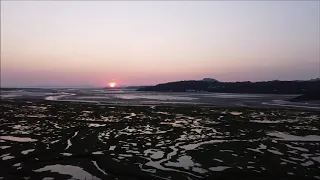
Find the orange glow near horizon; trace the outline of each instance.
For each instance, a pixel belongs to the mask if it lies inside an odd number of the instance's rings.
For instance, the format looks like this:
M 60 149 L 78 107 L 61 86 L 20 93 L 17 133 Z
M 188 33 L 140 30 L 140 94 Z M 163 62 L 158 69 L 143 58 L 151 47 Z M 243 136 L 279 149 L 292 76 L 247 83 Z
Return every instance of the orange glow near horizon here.
M 116 83 L 114 82 L 110 82 L 109 85 L 109 87 L 113 87 L 112 88 L 116 86 Z

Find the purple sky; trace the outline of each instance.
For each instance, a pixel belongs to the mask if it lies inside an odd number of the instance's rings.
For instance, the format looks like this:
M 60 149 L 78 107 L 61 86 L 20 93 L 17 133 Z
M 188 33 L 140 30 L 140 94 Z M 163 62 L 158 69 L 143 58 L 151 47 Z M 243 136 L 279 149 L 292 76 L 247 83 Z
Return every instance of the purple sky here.
M 42 1 L 1 1 L 1 86 L 68 85 L 87 85 L 102 86 L 113 80 L 120 85 L 150 85 L 170 81 L 194 79 L 209 77 L 222 81 L 297 80 L 301 80 L 319 77 L 320 45 L 320 1 L 284 1 L 280 2 L 272 1 L 241 1 L 237 2 L 227 1 L 148 1 L 117 2 L 113 1 Z

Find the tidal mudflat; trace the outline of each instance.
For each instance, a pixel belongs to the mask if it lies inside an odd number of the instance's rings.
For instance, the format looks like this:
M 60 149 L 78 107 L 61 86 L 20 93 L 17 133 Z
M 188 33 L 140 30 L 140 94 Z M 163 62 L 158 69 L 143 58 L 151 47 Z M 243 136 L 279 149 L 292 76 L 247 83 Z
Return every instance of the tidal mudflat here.
M 316 179 L 320 179 L 320 111 L 278 109 L 230 108 L 203 107 L 187 105 L 183 106 L 126 106 L 104 105 L 74 102 L 35 101 L 13 100 L 1 100 L 0 107 L 1 111 L 0 124 L 0 179 L 187 179 Z

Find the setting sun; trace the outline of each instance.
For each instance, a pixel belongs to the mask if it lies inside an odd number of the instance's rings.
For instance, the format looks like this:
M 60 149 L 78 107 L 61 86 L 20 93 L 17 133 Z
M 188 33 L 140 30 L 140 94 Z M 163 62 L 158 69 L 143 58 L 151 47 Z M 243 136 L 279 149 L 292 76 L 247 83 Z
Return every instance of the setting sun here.
M 109 87 L 115 87 L 116 85 L 116 83 L 114 82 L 110 82 L 109 85 Z

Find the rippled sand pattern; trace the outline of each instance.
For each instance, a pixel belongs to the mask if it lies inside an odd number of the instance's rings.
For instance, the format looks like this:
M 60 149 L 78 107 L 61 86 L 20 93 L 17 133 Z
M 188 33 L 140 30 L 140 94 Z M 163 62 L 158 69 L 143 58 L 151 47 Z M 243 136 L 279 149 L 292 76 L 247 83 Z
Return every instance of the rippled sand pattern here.
M 182 107 L 154 106 L 119 106 L 93 105 L 83 103 L 53 102 L 40 101 L 36 102 L 12 101 L 1 101 L 2 116 L 0 120 L 0 162 L 1 168 L 0 177 L 7 179 L 22 177 L 33 179 L 43 178 L 76 179 L 189 179 L 232 179 L 265 178 L 273 179 L 277 178 L 290 179 L 294 178 L 309 179 L 320 179 L 320 131 L 319 112 L 271 109 L 227 108 L 199 107 L 188 106 Z

